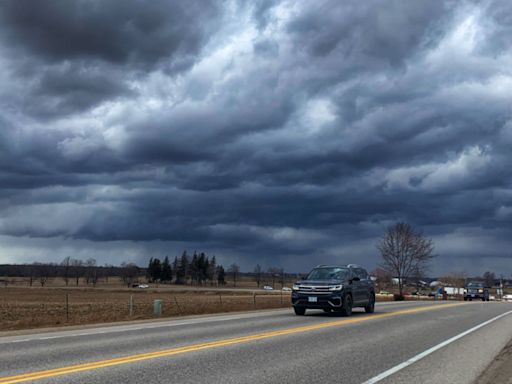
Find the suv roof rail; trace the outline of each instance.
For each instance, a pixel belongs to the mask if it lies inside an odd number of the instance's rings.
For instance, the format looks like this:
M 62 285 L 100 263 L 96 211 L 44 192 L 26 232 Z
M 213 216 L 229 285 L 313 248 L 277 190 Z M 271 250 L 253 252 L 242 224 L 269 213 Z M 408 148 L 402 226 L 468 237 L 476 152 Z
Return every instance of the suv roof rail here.
M 328 266 L 324 264 L 320 264 L 318 265 L 314 268 L 318 268 Z
M 347 267 L 350 268 L 361 268 L 359 265 L 355 264 L 348 264 Z

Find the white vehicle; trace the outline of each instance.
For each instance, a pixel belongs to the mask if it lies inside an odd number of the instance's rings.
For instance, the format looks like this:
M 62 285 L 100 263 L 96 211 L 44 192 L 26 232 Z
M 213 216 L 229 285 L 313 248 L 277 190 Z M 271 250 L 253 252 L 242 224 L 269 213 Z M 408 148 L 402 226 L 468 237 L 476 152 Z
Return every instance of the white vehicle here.
M 141 289 L 149 288 L 149 285 L 145 284 L 142 284 L 138 285 L 138 288 L 143 288 Z
M 503 300 L 506 301 L 512 301 L 512 294 L 507 294 L 503 296 Z
M 284 287 L 283 286 L 282 291 L 291 291 L 292 289 L 288 287 Z
M 273 287 L 267 285 L 262 288 L 265 290 L 273 290 Z

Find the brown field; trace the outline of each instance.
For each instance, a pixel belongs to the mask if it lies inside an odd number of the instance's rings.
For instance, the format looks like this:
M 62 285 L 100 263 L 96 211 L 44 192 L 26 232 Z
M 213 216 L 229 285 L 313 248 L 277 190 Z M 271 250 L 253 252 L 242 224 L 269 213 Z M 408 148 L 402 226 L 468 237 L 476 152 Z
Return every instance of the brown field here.
M 162 300 L 162 317 L 167 317 L 200 314 L 286 307 L 290 306 L 290 294 L 285 292 L 274 293 L 226 290 L 210 291 L 159 289 L 136 289 L 120 288 L 116 289 L 88 288 L 61 288 L 47 287 L 43 288 L 35 286 L 31 288 L 25 287 L 0 287 L 0 331 L 54 326 L 88 324 L 154 318 L 153 303 L 156 298 Z M 130 297 L 133 304 L 130 316 Z

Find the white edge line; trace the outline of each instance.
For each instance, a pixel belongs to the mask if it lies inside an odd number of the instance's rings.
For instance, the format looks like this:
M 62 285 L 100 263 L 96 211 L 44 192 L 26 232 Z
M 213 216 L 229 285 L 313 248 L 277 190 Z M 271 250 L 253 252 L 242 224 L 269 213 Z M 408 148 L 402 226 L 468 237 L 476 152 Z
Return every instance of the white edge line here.
M 418 361 L 438 350 L 485 326 L 499 319 L 508 315 L 512 314 L 512 310 L 504 313 L 482 323 L 455 336 L 427 350 L 399 364 L 364 382 L 363 384 L 373 384 L 378 382 L 394 374 Z

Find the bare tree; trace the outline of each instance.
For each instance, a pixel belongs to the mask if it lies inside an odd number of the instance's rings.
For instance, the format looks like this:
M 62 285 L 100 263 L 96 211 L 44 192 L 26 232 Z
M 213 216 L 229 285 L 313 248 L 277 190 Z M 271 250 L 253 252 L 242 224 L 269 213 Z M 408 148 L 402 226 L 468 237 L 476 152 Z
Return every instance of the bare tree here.
M 123 262 L 120 266 L 121 270 L 121 278 L 124 283 L 129 287 L 138 280 L 139 273 L 139 269 L 136 264 Z
M 52 266 L 48 264 L 38 263 L 34 263 L 35 273 L 36 278 L 38 279 L 41 286 L 42 287 L 44 287 L 48 280 L 52 271 Z
M 257 264 L 254 270 L 254 278 L 257 284 L 258 289 L 260 286 L 262 274 L 262 269 L 260 265 L 258 264 Z
M 84 272 L 83 261 L 79 259 L 71 259 L 71 267 L 72 273 L 76 283 L 76 287 L 77 285 L 78 287 L 80 278 L 82 277 Z
M 230 272 L 233 278 L 233 284 L 235 288 L 236 286 L 236 284 L 239 272 L 240 272 L 240 268 L 236 263 L 232 263 L 234 264 L 231 264 L 228 270 L 229 274 Z
M 383 260 L 382 267 L 394 275 L 398 279 L 399 293 L 403 297 L 403 292 L 404 280 L 412 276 L 423 274 L 427 267 L 427 263 L 434 257 L 433 253 L 434 247 L 432 240 L 424 237 L 421 233 L 414 230 L 410 224 L 400 222 L 387 228 L 383 237 L 377 245 Z
M 384 290 L 388 290 L 388 289 L 391 284 L 392 279 L 392 275 L 388 270 L 378 267 L 371 273 L 376 279 L 376 284 L 379 290 L 379 291 Z
M 63 266 L 62 275 L 65 282 L 66 286 L 68 286 L 71 272 L 71 259 L 68 255 L 67 257 L 65 257 L 61 263 L 62 268 Z
M 275 267 L 271 267 L 269 268 L 268 269 L 268 273 L 270 276 L 272 280 L 272 288 L 275 288 L 275 280 L 280 277 L 280 269 Z
M 486 287 L 492 288 L 496 279 L 495 273 L 488 271 L 486 271 L 483 275 L 483 277 Z
M 89 283 L 93 283 L 94 286 L 95 284 L 97 279 L 96 278 L 96 261 L 94 258 L 90 258 L 85 261 L 85 274 L 86 284 L 89 285 Z
M 464 287 L 467 277 L 465 273 L 455 272 L 451 272 L 442 277 L 441 276 L 439 280 L 449 287 L 460 288 Z

